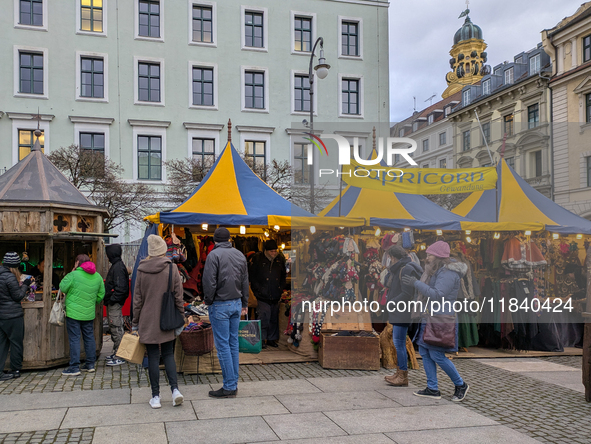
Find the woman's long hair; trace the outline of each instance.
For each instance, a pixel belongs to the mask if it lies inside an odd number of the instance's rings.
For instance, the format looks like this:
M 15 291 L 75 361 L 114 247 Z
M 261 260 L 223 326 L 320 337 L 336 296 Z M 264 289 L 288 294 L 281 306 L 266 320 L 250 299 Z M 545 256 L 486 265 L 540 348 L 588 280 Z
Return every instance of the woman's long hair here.
M 20 269 L 19 271 L 18 267 L 9 267 L 10 272 L 13 273 L 20 285 L 21 274 Z

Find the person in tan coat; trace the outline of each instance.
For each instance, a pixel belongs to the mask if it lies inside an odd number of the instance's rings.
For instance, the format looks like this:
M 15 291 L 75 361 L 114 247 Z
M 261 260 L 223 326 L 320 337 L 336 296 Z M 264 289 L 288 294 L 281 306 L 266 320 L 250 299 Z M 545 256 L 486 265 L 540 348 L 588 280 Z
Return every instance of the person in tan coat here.
M 175 330 L 165 331 L 160 330 L 160 320 L 163 295 L 168 289 L 169 272 L 172 272 L 172 289 L 175 293 L 176 306 L 180 312 L 184 314 L 182 281 L 177 266 L 166 256 L 167 246 L 164 240 L 156 235 L 149 235 L 148 240 L 148 257 L 140 262 L 137 271 L 133 300 L 133 314 L 132 329 L 134 334 L 139 334 L 140 342 L 146 345 L 148 356 L 148 368 L 152 397 L 150 404 L 152 408 L 160 408 L 159 373 L 159 363 L 161 354 L 172 392 L 173 406 L 182 405 L 183 397 L 178 389 L 176 365 L 174 360 L 173 349 L 175 338 Z

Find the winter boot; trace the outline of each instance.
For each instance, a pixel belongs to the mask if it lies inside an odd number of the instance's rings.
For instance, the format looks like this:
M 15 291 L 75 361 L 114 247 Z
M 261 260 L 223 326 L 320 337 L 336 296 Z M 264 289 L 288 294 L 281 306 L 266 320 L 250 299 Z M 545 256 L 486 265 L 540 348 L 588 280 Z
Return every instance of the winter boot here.
M 387 383 L 390 385 L 398 387 L 407 387 L 408 385 L 408 371 L 406 371 L 398 370 L 395 375 L 389 376 L 385 378 Z

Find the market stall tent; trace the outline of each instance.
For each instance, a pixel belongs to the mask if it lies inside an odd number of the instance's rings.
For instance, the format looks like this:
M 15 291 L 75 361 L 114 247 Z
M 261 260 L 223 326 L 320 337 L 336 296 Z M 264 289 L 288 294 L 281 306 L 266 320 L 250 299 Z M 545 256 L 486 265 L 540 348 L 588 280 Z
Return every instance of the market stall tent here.
M 463 216 L 475 222 L 466 225 L 467 229 L 478 230 L 545 230 L 562 234 L 591 234 L 591 221 L 576 215 L 570 212 L 538 192 L 522 178 L 502 159 L 497 166 L 498 179 L 497 189 L 471 193 L 466 199 L 453 210 L 456 215 Z

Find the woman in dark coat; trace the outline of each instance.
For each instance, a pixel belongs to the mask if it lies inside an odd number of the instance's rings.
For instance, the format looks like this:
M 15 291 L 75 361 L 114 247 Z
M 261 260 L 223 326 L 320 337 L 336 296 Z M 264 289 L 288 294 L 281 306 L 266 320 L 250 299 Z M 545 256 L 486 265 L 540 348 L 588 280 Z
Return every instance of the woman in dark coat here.
M 21 303 L 29 291 L 31 279 L 26 279 L 21 286 L 16 276 L 20 276 L 18 269 L 21 261 L 19 255 L 15 252 L 7 252 L 4 257 L 0 271 L 0 373 L 3 369 L 10 349 L 10 372 L 2 374 L 0 381 L 4 381 L 20 377 L 20 371 L 22 367 L 23 355 L 24 325 L 24 313 Z
M 446 242 L 438 241 L 428 247 L 426 251 L 427 255 L 425 271 L 420 281 L 413 276 L 405 276 L 401 279 L 405 285 L 412 285 L 427 299 L 441 303 L 441 309 L 431 314 L 447 315 L 452 314 L 453 311 L 445 310 L 443 302 L 450 302 L 452 306 L 457 297 L 461 279 L 467 270 L 467 266 L 461 262 L 451 261 L 450 256 L 450 247 Z M 438 388 L 436 364 L 449 376 L 455 386 L 455 391 L 451 400 L 455 402 L 463 401 L 469 388 L 468 384 L 464 382 L 451 360 L 445 356 L 446 352 L 457 352 L 458 331 L 456 318 L 455 339 L 455 346 L 448 349 L 431 345 L 424 342 L 426 319 L 422 319 L 417 342 L 427 378 L 427 388 L 414 393 L 416 396 L 440 399 L 441 394 Z M 431 303 L 427 309 L 431 310 Z
M 393 342 L 396 349 L 398 366 L 398 370 L 395 375 L 385 377 L 386 382 L 393 386 L 408 386 L 408 375 L 406 343 L 407 332 L 411 322 L 411 314 L 409 302 L 414 300 L 414 287 L 411 285 L 404 285 L 400 279 L 405 276 L 411 276 L 420 277 L 423 272 L 422 268 L 411 260 L 406 250 L 400 246 L 395 245 L 389 248 L 387 252 L 390 258 L 390 264 L 385 282 L 388 289 L 388 299 L 387 308 L 389 315 L 389 321 L 393 326 Z
M 148 257 L 139 263 L 133 298 L 133 313 L 132 330 L 134 334 L 139 334 L 140 342 L 146 345 L 148 356 L 148 369 L 152 395 L 150 402 L 151 408 L 160 408 L 159 371 L 159 363 L 161 353 L 163 359 L 167 376 L 172 390 L 173 406 L 182 405 L 183 397 L 178 389 L 176 365 L 174 360 L 173 349 L 175 338 L 175 330 L 165 331 L 160 330 L 160 320 L 163 296 L 168 288 L 169 275 L 172 271 L 172 289 L 175 293 L 175 301 L 177 309 L 184 314 L 182 281 L 176 265 L 171 263 L 171 259 L 166 257 L 167 245 L 163 239 L 155 235 L 149 235 L 148 240 Z

